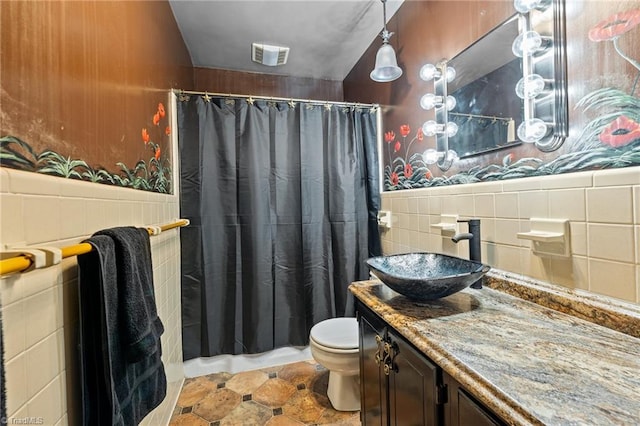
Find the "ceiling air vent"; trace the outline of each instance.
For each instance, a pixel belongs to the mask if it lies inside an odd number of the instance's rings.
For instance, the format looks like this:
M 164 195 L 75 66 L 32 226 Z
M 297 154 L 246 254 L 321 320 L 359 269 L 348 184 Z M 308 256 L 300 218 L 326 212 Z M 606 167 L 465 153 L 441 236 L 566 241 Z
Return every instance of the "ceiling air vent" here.
M 288 47 L 269 45 L 268 44 L 252 43 L 252 60 L 263 65 L 274 66 L 284 65 L 287 61 L 290 48 Z

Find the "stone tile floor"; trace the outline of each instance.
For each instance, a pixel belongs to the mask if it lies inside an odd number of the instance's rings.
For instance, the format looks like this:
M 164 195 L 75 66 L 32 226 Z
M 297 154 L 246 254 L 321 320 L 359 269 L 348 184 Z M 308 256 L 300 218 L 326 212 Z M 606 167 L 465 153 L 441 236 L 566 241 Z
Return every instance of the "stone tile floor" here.
M 246 426 L 333 425 L 355 426 L 360 424 L 359 412 L 340 412 L 333 409 L 326 395 L 329 371 L 313 361 L 305 361 L 235 374 L 219 373 L 190 379 L 186 379 L 170 422 L 171 426 Z

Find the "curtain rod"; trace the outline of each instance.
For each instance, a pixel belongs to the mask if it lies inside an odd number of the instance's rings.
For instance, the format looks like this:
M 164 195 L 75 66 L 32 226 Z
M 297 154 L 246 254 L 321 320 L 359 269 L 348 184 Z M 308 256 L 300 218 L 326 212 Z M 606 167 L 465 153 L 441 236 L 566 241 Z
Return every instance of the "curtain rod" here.
M 18 252 L 23 251 L 24 253 L 0 261 L 0 275 L 23 272 L 30 268 L 35 263 L 37 268 L 49 266 L 60 262 L 48 262 L 44 265 L 37 265 L 37 260 L 34 259 L 34 252 L 50 252 L 54 250 L 60 251 L 61 259 L 91 252 L 93 248 L 91 244 L 87 243 L 81 243 L 56 249 L 51 247 L 41 248 L 36 247 L 25 249 L 14 249 L 13 251 Z M 165 231 L 175 228 L 189 225 L 189 220 L 185 219 L 180 219 L 174 222 L 159 226 L 149 226 L 145 228 L 150 235 L 157 235 Z M 32 251 L 32 255 L 27 253 Z
M 352 107 L 373 108 L 378 109 L 380 104 L 371 104 L 347 102 L 329 101 L 305 99 L 276 97 L 264 96 L 244 95 L 228 93 L 215 93 L 204 91 L 205 92 L 197 91 L 190 91 L 179 89 L 171 89 L 172 92 L 177 95 L 183 94 L 218 97 L 238 98 L 247 99 L 273 101 L 311 103 L 321 105 L 334 105 Z

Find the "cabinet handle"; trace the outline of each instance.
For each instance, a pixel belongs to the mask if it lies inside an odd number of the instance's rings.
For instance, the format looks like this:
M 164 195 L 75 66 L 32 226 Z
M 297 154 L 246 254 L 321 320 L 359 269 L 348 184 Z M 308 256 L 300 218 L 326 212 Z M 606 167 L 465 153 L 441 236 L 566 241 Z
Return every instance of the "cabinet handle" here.
M 388 359 L 386 358 L 385 357 L 384 370 L 384 374 L 387 376 L 389 376 L 392 368 L 391 367 L 389 363 L 387 363 Z
M 390 354 L 392 349 L 391 344 L 387 341 L 385 341 L 384 346 L 384 358 L 383 362 L 384 362 L 383 368 L 385 376 L 389 376 L 391 372 L 391 364 L 390 366 L 391 361 Z
M 394 360 L 398 353 L 398 348 L 397 343 L 385 342 L 384 349 L 385 347 L 384 370 L 385 375 L 389 376 L 391 371 L 398 372 L 397 366 L 394 364 Z
M 381 363 L 383 359 L 381 356 L 381 349 L 383 349 L 381 344 L 383 340 L 380 336 L 376 334 L 375 338 L 377 347 L 377 350 L 374 357 L 376 365 L 380 366 Z M 385 357 L 386 359 L 386 354 Z

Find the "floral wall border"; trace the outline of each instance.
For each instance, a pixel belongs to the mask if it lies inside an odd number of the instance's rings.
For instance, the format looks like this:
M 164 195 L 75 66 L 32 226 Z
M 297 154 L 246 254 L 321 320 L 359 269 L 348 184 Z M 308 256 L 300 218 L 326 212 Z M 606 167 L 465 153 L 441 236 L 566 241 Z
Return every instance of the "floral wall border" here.
M 102 167 L 93 168 L 83 160 L 67 157 L 55 151 L 48 149 L 38 153 L 26 142 L 17 137 L 9 135 L 0 137 L 0 166 L 26 171 L 79 180 L 166 194 L 172 194 L 172 176 L 171 161 L 166 154 L 162 154 L 159 144 L 153 142 L 147 128 L 142 128 L 141 135 L 143 144 L 154 153 L 149 160 L 139 160 L 132 169 L 120 161 L 115 164 L 121 169 L 119 173 L 112 173 Z M 162 120 L 166 117 L 164 105 L 159 102 L 157 110 L 152 118 L 152 125 L 159 128 Z M 171 133 L 171 128 L 167 125 L 162 131 L 167 138 Z

